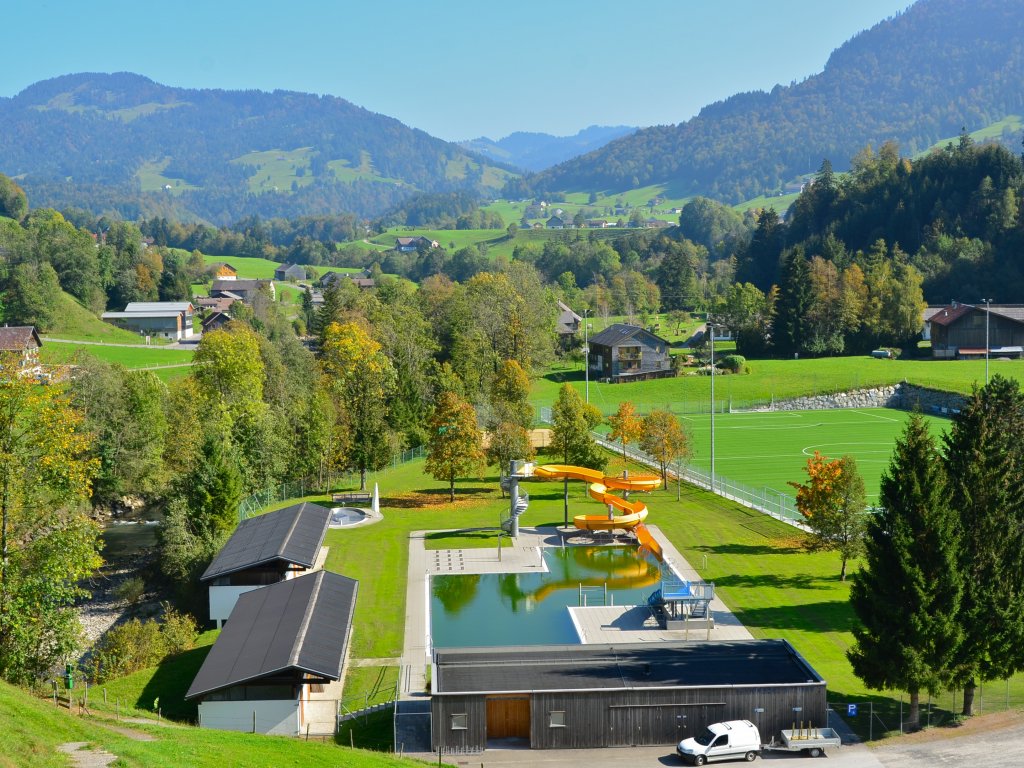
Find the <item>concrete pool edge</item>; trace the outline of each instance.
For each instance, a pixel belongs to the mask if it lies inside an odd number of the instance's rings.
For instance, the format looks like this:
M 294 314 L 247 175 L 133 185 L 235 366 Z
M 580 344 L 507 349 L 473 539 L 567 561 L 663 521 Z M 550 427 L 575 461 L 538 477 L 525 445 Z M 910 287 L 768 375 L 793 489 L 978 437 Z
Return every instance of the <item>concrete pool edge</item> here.
M 461 553 L 462 565 L 458 573 L 506 573 L 547 571 L 539 550 L 563 539 L 560 528 L 522 528 L 518 539 L 502 547 L 502 558 L 498 560 L 497 549 L 443 550 L 426 550 L 424 543 L 427 535 L 438 531 L 414 531 L 409 536 L 409 551 L 405 614 L 404 640 L 400 674 L 400 699 L 417 699 L 428 695 L 426 671 L 431 661 L 430 632 L 430 576 L 444 571 L 432 569 L 435 553 L 444 553 L 445 560 L 453 553 Z M 751 635 L 716 593 L 712 606 L 717 627 L 721 626 L 717 639 L 752 639 Z M 663 548 L 666 562 L 680 577 L 696 581 L 702 579 L 655 524 L 649 528 Z M 593 542 L 566 542 L 565 546 L 592 545 Z M 683 639 L 676 630 L 672 636 L 675 640 Z M 617 642 L 630 642 L 623 638 Z

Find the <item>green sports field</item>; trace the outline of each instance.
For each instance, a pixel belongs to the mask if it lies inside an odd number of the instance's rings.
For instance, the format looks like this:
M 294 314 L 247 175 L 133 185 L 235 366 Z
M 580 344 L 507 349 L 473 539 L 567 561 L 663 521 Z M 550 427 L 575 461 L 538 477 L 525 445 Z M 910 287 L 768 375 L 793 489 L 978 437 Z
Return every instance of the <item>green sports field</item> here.
M 758 488 L 766 487 L 791 495 L 795 492 L 788 481 L 806 481 L 806 461 L 816 450 L 831 458 L 849 455 L 854 457 L 864 478 L 869 504 L 876 502 L 880 477 L 889 463 L 895 441 L 910 413 L 888 409 L 844 409 L 834 410 L 762 412 L 715 414 L 715 475 Z M 689 433 L 693 450 L 692 466 L 708 471 L 710 464 L 710 415 L 680 416 Z M 936 437 L 949 428 L 949 420 L 926 416 Z

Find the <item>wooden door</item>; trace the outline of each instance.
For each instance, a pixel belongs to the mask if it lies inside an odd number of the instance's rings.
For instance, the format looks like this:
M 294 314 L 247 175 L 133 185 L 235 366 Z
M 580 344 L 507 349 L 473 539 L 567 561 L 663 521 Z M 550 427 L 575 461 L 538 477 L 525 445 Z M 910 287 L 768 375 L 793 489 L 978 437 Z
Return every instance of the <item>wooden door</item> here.
M 486 702 L 487 722 L 487 739 L 516 738 L 530 738 L 530 702 L 528 697 L 518 698 L 488 698 Z

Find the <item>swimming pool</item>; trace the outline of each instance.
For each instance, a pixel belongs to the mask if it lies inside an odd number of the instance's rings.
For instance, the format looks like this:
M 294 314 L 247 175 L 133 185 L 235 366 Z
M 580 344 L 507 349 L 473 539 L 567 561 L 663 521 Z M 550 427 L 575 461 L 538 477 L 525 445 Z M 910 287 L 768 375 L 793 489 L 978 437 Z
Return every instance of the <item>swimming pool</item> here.
M 604 604 L 604 586 L 607 585 L 608 603 L 618 605 L 642 605 L 660 585 L 661 571 L 657 561 L 638 552 L 636 547 L 601 547 L 544 548 L 543 554 L 548 571 L 544 573 L 466 575 L 436 575 L 431 578 L 431 630 L 433 647 L 489 646 L 578 643 L 579 639 L 567 609 L 581 604 L 581 584 L 587 605 Z

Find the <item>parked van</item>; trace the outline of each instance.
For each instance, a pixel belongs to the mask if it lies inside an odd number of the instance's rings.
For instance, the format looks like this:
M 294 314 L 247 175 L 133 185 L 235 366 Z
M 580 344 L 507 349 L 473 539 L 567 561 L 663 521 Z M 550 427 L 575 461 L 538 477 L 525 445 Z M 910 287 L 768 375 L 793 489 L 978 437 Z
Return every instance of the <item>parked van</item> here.
M 677 747 L 677 752 L 684 762 L 699 766 L 712 762 L 744 759 L 749 762 L 755 760 L 761 750 L 760 734 L 756 726 L 749 721 L 743 720 L 737 720 L 711 724 L 701 735 L 681 741 Z

